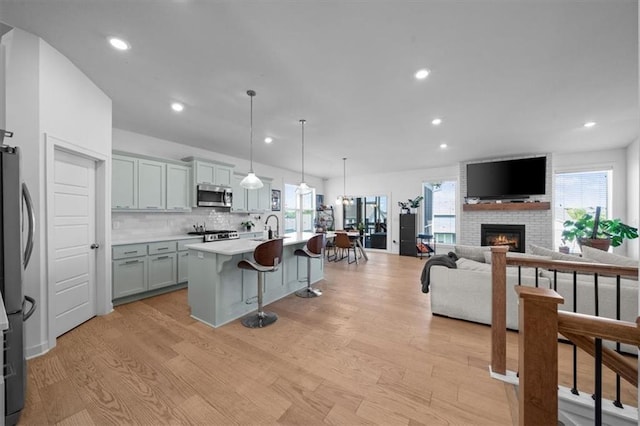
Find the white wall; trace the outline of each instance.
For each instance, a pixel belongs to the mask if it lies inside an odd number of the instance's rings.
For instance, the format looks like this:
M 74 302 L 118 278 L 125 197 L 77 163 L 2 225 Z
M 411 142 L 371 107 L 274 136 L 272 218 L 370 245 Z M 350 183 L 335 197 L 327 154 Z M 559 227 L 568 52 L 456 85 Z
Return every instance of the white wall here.
M 49 340 L 47 263 L 46 258 L 46 166 L 52 166 L 53 158 L 46 158 L 45 135 L 51 135 L 66 141 L 68 145 L 102 154 L 111 152 L 111 100 L 66 58 L 41 39 L 22 30 L 15 29 L 3 36 L 2 42 L 6 49 L 7 70 L 6 74 L 7 128 L 16 133 L 11 143 L 22 148 L 23 179 L 29 187 L 34 203 L 36 218 L 36 237 L 31 262 L 25 273 L 25 293 L 36 297 L 38 308 L 26 325 L 27 357 L 44 352 L 56 344 Z M 110 186 L 102 189 L 102 202 L 110 203 Z M 110 273 L 97 282 L 103 287 L 110 284 Z M 110 210 L 104 213 L 110 223 Z M 105 235 L 96 236 L 104 239 Z
M 554 173 L 560 171 L 582 170 L 594 167 L 610 167 L 613 171 L 613 199 L 612 214 L 629 224 L 638 223 L 639 208 L 637 200 L 640 186 L 638 175 L 638 141 L 627 148 L 612 150 L 586 152 L 575 154 L 553 154 L 552 169 Z M 374 195 L 389 195 L 389 228 L 392 232 L 390 251 L 397 253 L 399 232 L 398 217 L 400 210 L 396 202 L 411 199 L 422 193 L 422 182 L 444 179 L 460 179 L 460 165 L 455 165 L 429 169 L 410 170 L 402 172 L 385 173 L 357 176 L 349 176 L 347 161 L 347 195 L 361 196 Z M 332 203 L 343 191 L 343 176 L 326 181 L 325 203 Z M 627 241 L 615 250 L 618 254 L 638 255 L 638 239 L 631 241 Z M 342 208 L 336 208 L 336 228 L 342 227 Z M 461 206 L 462 201 L 460 195 L 456 205 Z M 549 222 L 549 233 L 553 222 Z M 459 224 L 456 232 L 460 234 Z
M 446 167 L 389 173 L 379 173 L 357 176 L 349 176 L 347 159 L 346 195 L 359 196 L 366 196 L 387 195 L 389 210 L 387 215 L 388 219 L 388 250 L 395 253 L 399 252 L 399 223 L 398 216 L 400 212 L 399 201 L 405 202 L 409 199 L 413 199 L 422 194 L 422 183 L 427 181 L 448 180 L 457 180 L 459 176 L 459 166 L 455 165 Z M 326 181 L 325 204 L 332 204 L 338 195 L 343 195 L 343 176 Z M 339 206 L 335 210 L 336 229 L 341 229 L 343 225 L 342 210 Z
M 640 142 L 637 140 L 628 147 L 626 158 L 627 160 L 627 206 L 626 223 L 637 228 L 640 226 L 640 190 Z M 638 239 L 631 241 L 627 241 L 622 245 L 626 247 L 627 255 L 638 260 L 640 257 L 640 241 Z

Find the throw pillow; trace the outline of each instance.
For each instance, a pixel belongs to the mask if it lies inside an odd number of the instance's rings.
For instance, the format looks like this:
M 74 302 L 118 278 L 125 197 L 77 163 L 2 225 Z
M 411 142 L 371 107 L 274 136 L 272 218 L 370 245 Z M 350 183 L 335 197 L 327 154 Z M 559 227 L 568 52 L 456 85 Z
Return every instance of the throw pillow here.
M 473 260 L 478 262 L 485 263 L 484 252 L 490 252 L 491 247 L 487 246 L 475 246 L 459 245 L 455 245 L 454 250 L 456 254 L 459 258 L 465 258 Z
M 487 272 L 490 273 L 491 271 L 491 266 L 483 262 L 476 261 L 468 258 L 460 257 L 456 262 L 457 268 L 460 269 L 471 271 Z
M 557 252 L 549 249 L 531 244 L 529 247 L 532 254 L 544 256 L 550 256 L 552 260 L 557 260 L 577 262 L 592 262 L 592 261 L 579 256 Z
M 581 248 L 583 257 L 589 260 L 600 263 L 609 264 L 618 266 L 633 267 L 639 267 L 639 261 L 623 256 L 612 253 L 607 252 L 587 246 L 582 246 Z

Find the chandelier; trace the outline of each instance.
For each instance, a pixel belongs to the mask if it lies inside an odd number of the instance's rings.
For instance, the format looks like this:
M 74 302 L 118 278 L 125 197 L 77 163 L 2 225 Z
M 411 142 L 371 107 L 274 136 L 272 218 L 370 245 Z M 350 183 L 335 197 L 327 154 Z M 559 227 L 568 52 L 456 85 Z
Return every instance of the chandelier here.
M 343 158 L 343 195 L 337 197 L 336 202 L 337 206 L 341 204 L 345 206 L 349 205 L 353 205 L 354 203 L 353 197 L 350 197 L 346 195 L 346 161 L 347 157 Z
M 239 185 L 243 188 L 250 189 L 258 189 L 264 186 L 262 182 L 255 174 L 253 170 L 253 145 L 252 141 L 253 137 L 253 98 L 256 94 L 256 92 L 252 90 L 248 90 L 247 94 L 250 98 L 251 102 L 250 117 L 250 170 L 247 176 L 243 178 Z

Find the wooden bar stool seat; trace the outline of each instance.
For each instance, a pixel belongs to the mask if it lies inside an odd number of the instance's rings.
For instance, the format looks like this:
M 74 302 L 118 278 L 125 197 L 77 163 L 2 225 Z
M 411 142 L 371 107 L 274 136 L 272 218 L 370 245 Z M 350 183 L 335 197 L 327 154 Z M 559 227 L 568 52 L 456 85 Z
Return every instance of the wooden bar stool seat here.
M 264 278 L 266 273 L 275 272 L 278 268 L 282 260 L 283 246 L 283 239 L 279 238 L 266 241 L 258 245 L 253 252 L 254 262 L 244 259 L 238 262 L 237 266 L 242 269 L 256 271 L 258 275 L 257 284 L 258 285 L 257 294 L 258 309 L 256 313 L 250 314 L 244 317 L 241 321 L 244 326 L 251 328 L 261 328 L 273 324 L 278 318 L 276 313 L 263 311 Z
M 323 255 L 322 251 L 325 245 L 325 234 L 317 234 L 308 240 L 305 246 L 301 249 L 297 249 L 294 251 L 294 255 L 304 257 L 307 259 L 307 275 L 306 279 L 307 283 L 307 287 L 297 291 L 295 293 L 298 297 L 309 298 L 316 297 L 322 295 L 321 290 L 312 288 L 311 285 L 311 259 L 323 259 Z

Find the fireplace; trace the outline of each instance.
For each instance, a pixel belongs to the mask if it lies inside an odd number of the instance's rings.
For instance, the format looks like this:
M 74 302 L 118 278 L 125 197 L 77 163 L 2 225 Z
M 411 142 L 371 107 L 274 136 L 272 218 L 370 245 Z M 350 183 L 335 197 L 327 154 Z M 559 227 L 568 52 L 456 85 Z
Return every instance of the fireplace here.
M 509 246 L 509 251 L 525 253 L 525 225 L 488 224 L 481 224 L 481 245 L 486 246 L 505 245 Z

